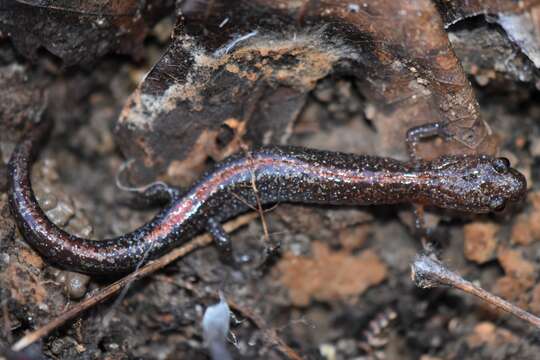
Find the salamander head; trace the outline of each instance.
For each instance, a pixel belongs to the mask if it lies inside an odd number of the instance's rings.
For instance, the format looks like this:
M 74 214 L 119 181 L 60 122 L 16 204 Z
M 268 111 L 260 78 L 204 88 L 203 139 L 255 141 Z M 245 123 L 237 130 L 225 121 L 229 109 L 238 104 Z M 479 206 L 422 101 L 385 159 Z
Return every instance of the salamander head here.
M 430 169 L 428 173 L 432 171 L 435 179 L 430 184 L 429 203 L 439 207 L 474 213 L 483 213 L 493 211 L 501 211 L 508 202 L 515 202 L 523 200 L 526 194 L 527 188 L 525 177 L 511 166 L 509 160 L 505 158 L 496 158 L 485 155 L 478 156 L 453 156 L 443 157 L 430 163 Z

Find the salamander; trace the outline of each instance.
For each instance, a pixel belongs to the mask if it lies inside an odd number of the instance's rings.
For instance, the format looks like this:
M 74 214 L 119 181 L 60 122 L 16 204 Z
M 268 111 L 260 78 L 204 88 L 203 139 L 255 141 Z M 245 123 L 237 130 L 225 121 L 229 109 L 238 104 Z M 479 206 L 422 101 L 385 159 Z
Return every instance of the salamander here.
M 131 232 L 117 237 L 98 241 L 75 236 L 64 231 L 51 222 L 40 207 L 33 193 L 30 177 L 31 167 L 46 139 L 51 126 L 50 122 L 44 121 L 34 125 L 16 147 L 8 165 L 10 207 L 25 240 L 50 262 L 70 270 L 93 274 L 112 274 L 130 271 L 143 261 L 154 258 L 183 243 L 202 231 L 255 207 L 258 200 L 263 204 L 287 202 L 296 203 L 342 205 L 369 205 L 410 203 L 433 206 L 472 213 L 482 213 L 499 210 L 507 203 L 519 201 L 526 195 L 526 179 L 512 167 L 507 159 L 481 155 L 444 156 L 431 161 L 399 161 L 391 158 L 343 153 L 288 146 L 267 146 L 232 156 L 217 164 L 181 196 L 172 196 L 169 202 L 152 220 Z M 255 183 L 258 195 L 253 191 Z

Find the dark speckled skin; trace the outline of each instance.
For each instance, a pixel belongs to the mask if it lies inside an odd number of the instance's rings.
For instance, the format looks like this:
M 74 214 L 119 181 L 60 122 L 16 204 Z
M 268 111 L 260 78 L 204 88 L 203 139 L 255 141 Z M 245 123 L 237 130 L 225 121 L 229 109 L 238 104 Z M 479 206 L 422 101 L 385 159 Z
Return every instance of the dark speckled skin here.
M 416 203 L 476 213 L 488 212 L 499 208 L 509 201 L 519 201 L 526 194 L 526 182 L 522 175 L 510 167 L 506 160 L 483 156 L 464 156 L 444 157 L 434 161 L 407 163 L 385 158 L 324 151 L 294 147 L 266 147 L 242 156 L 234 156 L 220 163 L 203 177 L 182 197 L 173 201 L 152 220 L 134 231 L 116 238 L 97 241 L 77 237 L 67 233 L 53 224 L 39 207 L 32 190 L 30 180 L 31 165 L 45 138 L 50 126 L 44 122 L 37 125 L 15 149 L 9 164 L 10 187 L 9 198 L 12 211 L 26 240 L 49 261 L 71 270 L 96 274 L 108 274 L 132 270 L 141 260 L 153 258 L 184 242 L 205 229 L 210 217 L 221 222 L 248 210 L 248 204 L 255 204 L 251 177 L 255 178 L 262 203 L 291 202 L 342 205 L 354 205 Z

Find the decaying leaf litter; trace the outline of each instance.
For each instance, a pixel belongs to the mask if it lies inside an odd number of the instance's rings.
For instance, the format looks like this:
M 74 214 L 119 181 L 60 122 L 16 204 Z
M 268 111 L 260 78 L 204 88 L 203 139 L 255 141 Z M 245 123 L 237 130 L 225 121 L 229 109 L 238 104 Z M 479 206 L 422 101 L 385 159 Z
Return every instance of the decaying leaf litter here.
M 521 306 L 537 313 L 538 301 L 536 158 L 539 154 L 536 95 L 536 34 L 538 6 L 535 1 L 512 2 L 480 1 L 455 2 L 433 1 L 352 3 L 336 1 L 259 1 L 182 1 L 171 16 L 174 4 L 165 2 L 148 10 L 128 1 L 121 10 L 91 2 L 82 9 L 31 1 L 17 2 L 0 15 L 2 43 L 0 147 L 4 163 L 29 122 L 46 115 L 55 118 L 56 131 L 34 172 L 43 207 L 72 232 L 92 233 L 95 238 L 124 233 L 145 222 L 156 210 L 138 211 L 127 205 L 129 197 L 115 189 L 114 176 L 124 159 L 133 159 L 126 178 L 132 185 L 140 185 L 159 179 L 182 186 L 191 183 L 207 165 L 233 152 L 262 143 L 290 143 L 313 147 L 406 158 L 403 136 L 408 127 L 442 118 L 452 123 L 453 141 L 432 141 L 421 148 L 424 157 L 453 152 L 500 152 L 527 175 L 531 190 L 525 207 L 500 215 L 479 217 L 434 213 L 428 219 L 436 228 L 444 261 L 461 274 Z M 132 284 L 124 299 L 115 306 L 107 329 L 101 327 L 111 303 L 102 304 L 43 340 L 34 351 L 59 358 L 132 356 L 206 358 L 200 327 L 203 311 L 221 289 L 240 305 L 261 315 L 282 340 L 305 358 L 351 358 L 355 356 L 429 358 L 532 358 L 537 350 L 533 330 L 451 290 L 418 291 L 409 279 L 408 266 L 421 245 L 408 230 L 409 208 L 324 208 L 282 204 L 264 214 L 271 237 L 280 242 L 282 254 L 262 268 L 247 267 L 238 272 L 220 264 L 213 248 L 198 251 L 145 280 Z M 68 279 L 87 282 L 47 265 L 21 240 L 10 217 L 4 192 L 1 229 L 3 333 L 10 344 L 27 331 L 49 322 L 75 301 L 78 289 Z M 356 262 L 361 270 L 365 254 L 372 254 L 386 271 L 379 285 L 351 292 L 351 286 L 301 286 L 285 279 L 308 279 L 319 264 Z M 231 326 L 236 340 L 230 347 L 236 356 L 270 358 L 280 356 L 264 330 L 250 321 Z M 255 221 L 234 235 L 236 250 L 261 260 L 265 244 L 261 224 Z M 398 315 L 376 340 L 366 341 L 366 328 L 389 307 Z M 321 279 L 346 276 L 347 268 L 319 266 Z M 60 47 L 35 18 L 48 23 L 56 34 L 69 34 Z M 89 279 L 89 292 L 104 286 L 113 279 Z M 24 27 L 34 29 L 31 36 L 21 37 Z M 199 289 L 193 293 L 183 283 Z M 298 303 L 297 292 L 306 291 Z

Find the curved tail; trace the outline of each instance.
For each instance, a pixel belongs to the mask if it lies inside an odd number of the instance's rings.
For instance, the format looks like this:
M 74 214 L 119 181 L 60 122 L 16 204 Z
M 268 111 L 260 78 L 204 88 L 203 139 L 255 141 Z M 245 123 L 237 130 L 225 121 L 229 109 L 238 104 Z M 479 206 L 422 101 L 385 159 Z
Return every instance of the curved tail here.
M 134 268 L 140 261 L 146 259 L 148 249 L 155 250 L 143 241 L 139 241 L 148 228 L 155 225 L 154 221 L 130 233 L 117 238 L 100 241 L 96 241 L 75 236 L 64 231 L 51 222 L 38 204 L 31 186 L 31 167 L 48 136 L 53 125 L 51 121 L 42 121 L 31 128 L 23 139 L 16 147 L 13 152 L 8 166 L 9 188 L 9 201 L 12 213 L 25 240 L 44 257 L 51 262 L 75 271 L 97 274 L 124 272 Z

